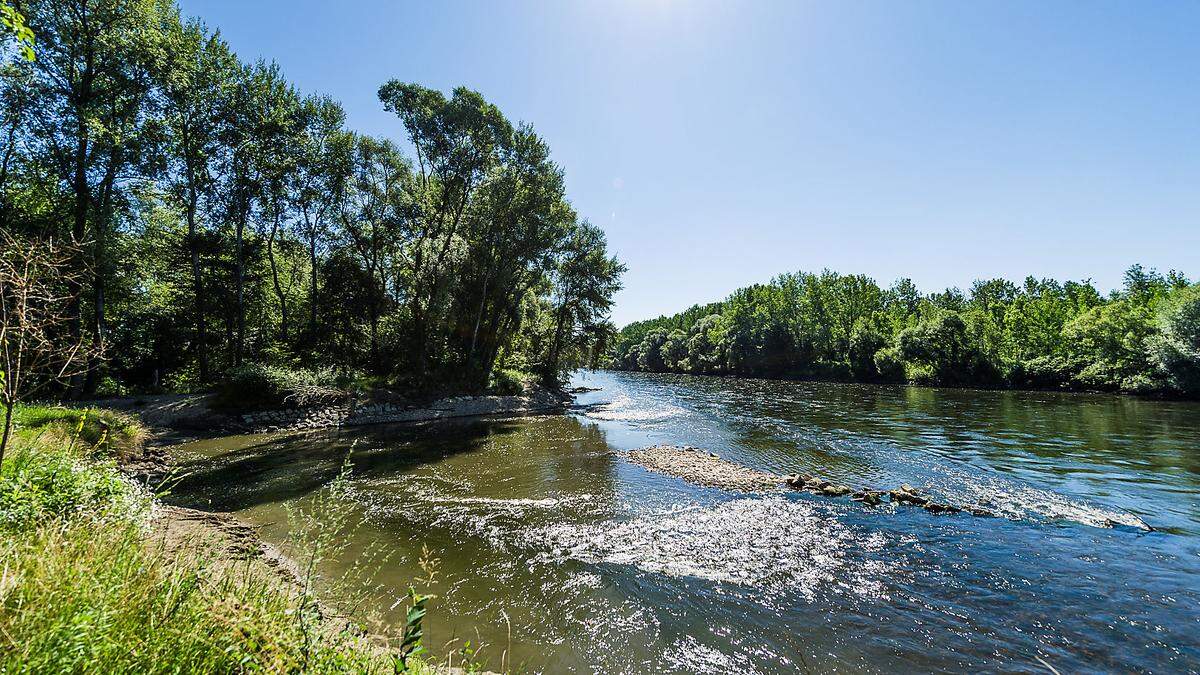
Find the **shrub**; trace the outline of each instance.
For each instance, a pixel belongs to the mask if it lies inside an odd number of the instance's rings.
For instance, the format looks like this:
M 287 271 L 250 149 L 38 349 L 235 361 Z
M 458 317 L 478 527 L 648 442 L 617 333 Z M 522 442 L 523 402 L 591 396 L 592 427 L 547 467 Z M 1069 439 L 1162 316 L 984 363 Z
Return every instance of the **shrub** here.
M 146 510 L 149 502 L 146 494 L 121 474 L 112 460 L 89 460 L 86 456 L 89 447 L 81 443 L 63 445 L 59 436 L 47 442 L 43 437 L 33 442 L 24 439 L 0 470 L 0 529 L 10 530 L 26 528 L 53 518 L 76 516 L 107 520 L 114 516 L 123 517 Z
M 514 369 L 497 369 L 492 374 L 488 389 L 490 393 L 501 395 L 517 395 L 524 391 L 526 383 L 534 379 L 534 375 Z
M 1074 374 L 1074 370 L 1066 359 L 1055 356 L 1042 356 L 1024 361 L 1016 365 L 1009 377 L 1012 384 L 1019 387 L 1038 389 L 1055 389 L 1066 388 L 1070 383 Z
M 216 387 L 216 402 L 217 407 L 243 409 L 268 408 L 286 406 L 306 406 L 337 401 L 347 396 L 347 391 L 336 386 L 337 378 L 331 370 L 314 371 L 277 367 L 258 364 L 248 364 L 231 371 Z
M 886 381 L 893 382 L 898 382 L 903 380 L 905 376 L 904 369 L 904 365 L 897 348 L 893 347 L 877 350 L 874 356 L 874 360 L 875 366 L 881 378 Z

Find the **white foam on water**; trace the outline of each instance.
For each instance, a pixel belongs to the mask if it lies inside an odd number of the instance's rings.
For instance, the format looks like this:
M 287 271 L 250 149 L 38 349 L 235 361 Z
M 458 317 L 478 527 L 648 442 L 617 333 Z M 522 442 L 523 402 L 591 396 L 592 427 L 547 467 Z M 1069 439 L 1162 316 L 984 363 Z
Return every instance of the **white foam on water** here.
M 683 409 L 677 406 L 661 403 L 654 403 L 649 400 L 636 400 L 624 394 L 620 394 L 611 401 L 586 411 L 584 415 L 591 418 L 606 421 L 627 421 L 634 422 L 659 421 L 678 416 L 684 413 Z
M 1116 525 L 1148 530 L 1147 524 L 1140 517 L 1127 512 L 1099 506 L 1055 492 L 1026 485 L 1001 478 L 973 478 L 963 480 L 957 491 L 961 491 L 963 502 L 978 505 L 1003 517 L 1015 520 L 1028 520 L 1069 521 L 1095 527 L 1110 527 Z
M 690 577 L 751 587 L 767 593 L 798 592 L 810 600 L 829 593 L 886 598 L 884 579 L 895 575 L 905 560 L 900 552 L 883 561 L 877 553 L 890 545 L 882 533 L 863 533 L 838 521 L 837 515 L 808 502 L 773 496 L 762 498 L 744 498 L 709 506 L 689 508 L 638 517 L 628 521 L 594 526 L 554 525 L 539 532 L 551 557 L 572 558 L 583 562 L 629 565 L 648 572 L 677 577 Z

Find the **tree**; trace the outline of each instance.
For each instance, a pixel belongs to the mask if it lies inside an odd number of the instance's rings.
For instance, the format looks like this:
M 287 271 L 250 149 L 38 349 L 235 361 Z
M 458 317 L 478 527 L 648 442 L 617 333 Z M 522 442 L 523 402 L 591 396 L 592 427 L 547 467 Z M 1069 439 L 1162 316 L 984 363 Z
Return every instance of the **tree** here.
M 521 304 L 533 288 L 543 283 L 554 262 L 555 252 L 571 231 L 576 215 L 566 202 L 562 170 L 550 160 L 549 146 L 526 124 L 514 133 L 512 143 L 500 149 L 497 161 L 479 191 L 476 207 L 472 210 L 466 237 L 472 243 L 462 264 L 456 314 L 458 322 L 455 332 L 460 338 L 468 382 L 476 387 L 485 383 L 506 333 L 517 328 Z M 607 339 L 607 330 L 596 333 L 596 339 Z
M 354 138 L 352 159 L 352 176 L 339 196 L 339 220 L 350 248 L 357 256 L 371 283 L 360 291 L 367 296 L 370 331 L 370 366 L 377 373 L 381 372 L 382 364 L 379 360 L 379 326 L 387 286 L 385 277 L 388 251 L 399 243 L 405 211 L 405 197 L 411 178 L 410 167 L 391 141 L 364 136 Z
M 416 151 L 419 181 L 415 182 L 412 215 L 410 221 L 412 246 L 411 287 L 408 294 L 417 375 L 421 378 L 427 372 L 430 343 L 439 341 L 443 330 L 444 285 L 448 275 L 447 257 L 459 234 L 471 197 L 497 159 L 497 152 L 511 143 L 512 127 L 496 107 L 488 102 L 478 93 L 463 87 L 456 88 L 448 100 L 441 92 L 392 79 L 380 88 L 379 97 L 385 108 L 399 116 Z
M 1193 395 L 1200 393 L 1200 286 L 1180 287 L 1163 309 L 1158 319 L 1159 334 L 1150 339 L 1149 344 L 1151 359 L 1166 375 L 1175 391 Z
M 90 252 L 80 247 L 76 268 L 91 270 L 88 279 L 72 279 L 70 313 L 74 316 L 71 332 L 76 339 L 83 334 L 84 282 L 91 282 L 91 337 L 102 349 L 105 338 L 106 282 L 114 263 L 106 253 L 127 185 L 153 167 L 156 135 L 153 122 L 144 114 L 151 83 L 151 66 L 160 47 L 162 17 L 174 10 L 167 0 L 37 0 L 29 4 L 29 20 L 38 30 L 40 42 L 31 85 L 33 125 L 40 163 L 53 169 L 71 197 L 69 237 L 78 245 L 87 240 Z
M 1149 341 L 1155 330 L 1153 314 L 1149 308 L 1130 299 L 1121 299 L 1094 308 L 1077 317 L 1064 327 L 1064 337 L 1068 346 L 1068 356 L 1074 372 L 1074 380 L 1083 387 L 1113 390 L 1142 391 L 1154 388 L 1161 375 L 1152 366 L 1149 354 Z
M 301 126 L 296 170 L 293 175 L 292 197 L 301 215 L 299 226 L 309 254 L 309 334 L 315 340 L 318 332 L 318 282 L 319 254 L 327 243 L 337 196 L 345 190 L 345 182 L 349 179 L 348 162 L 343 159 L 348 154 L 351 138 L 343 131 L 345 113 L 340 104 L 326 96 L 309 96 L 302 101 L 300 110 Z
M 603 231 L 585 220 L 575 225 L 567 238 L 554 273 L 555 321 L 554 335 L 549 356 L 542 373 L 543 379 L 551 383 L 559 382 L 569 361 L 562 357 L 565 351 L 587 346 L 577 340 L 589 334 L 592 328 L 605 321 L 612 305 L 612 295 L 621 288 L 620 278 L 626 269 L 616 258 L 608 256 L 606 238 Z
M 18 402 L 49 386 L 87 369 L 92 361 L 87 342 L 79 336 L 70 336 L 69 329 L 72 318 L 68 310 L 71 300 L 70 291 L 79 272 L 73 269 L 78 253 L 71 248 L 51 241 L 44 242 L 17 238 L 0 231 L 0 403 L 4 409 L 3 431 L 0 435 L 0 465 L 10 438 L 14 408 Z
M 206 315 L 207 307 L 201 256 L 203 248 L 201 201 L 214 199 L 215 181 L 212 167 L 220 151 L 218 146 L 223 132 L 224 110 L 238 74 L 238 63 L 226 44 L 197 21 L 183 23 L 175 14 L 166 23 L 162 58 L 155 73 L 161 98 L 160 109 L 168 131 L 167 164 L 170 169 L 170 189 L 175 199 L 183 205 L 187 226 L 187 236 L 183 243 L 188 253 L 191 272 L 194 309 L 194 345 L 201 383 L 211 379 Z

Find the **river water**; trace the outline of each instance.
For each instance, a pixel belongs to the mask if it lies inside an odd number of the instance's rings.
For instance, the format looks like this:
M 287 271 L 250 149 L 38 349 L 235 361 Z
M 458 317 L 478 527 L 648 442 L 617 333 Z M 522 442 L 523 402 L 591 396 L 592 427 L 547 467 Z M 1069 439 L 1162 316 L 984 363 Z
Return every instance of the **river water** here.
M 378 575 L 338 586 L 361 608 L 395 624 L 403 619 L 397 600 L 421 571 L 422 548 L 440 561 L 435 579 L 426 642 L 435 654 L 469 639 L 484 663 L 539 672 L 1050 672 L 1198 672 L 1200 659 L 1200 404 L 1103 396 L 951 390 L 600 372 L 578 374 L 572 385 L 600 388 L 581 396 L 569 415 L 417 426 L 386 425 L 316 433 L 245 436 L 197 442 L 179 448 L 188 474 L 169 497 L 176 503 L 231 512 L 262 527 L 265 538 L 287 545 L 297 509 L 319 512 L 333 501 L 362 523 L 339 538 L 344 547 L 318 568 L 323 579 L 341 578 L 358 561 L 388 557 Z M 1003 517 L 936 516 L 914 508 L 876 507 L 799 493 L 743 495 L 692 486 L 630 464 L 620 452 L 657 443 L 693 444 L 749 466 L 781 473 L 810 473 L 847 485 L 889 488 L 906 482 L 953 504 L 984 504 Z M 333 496 L 327 488 L 349 455 L 350 477 Z

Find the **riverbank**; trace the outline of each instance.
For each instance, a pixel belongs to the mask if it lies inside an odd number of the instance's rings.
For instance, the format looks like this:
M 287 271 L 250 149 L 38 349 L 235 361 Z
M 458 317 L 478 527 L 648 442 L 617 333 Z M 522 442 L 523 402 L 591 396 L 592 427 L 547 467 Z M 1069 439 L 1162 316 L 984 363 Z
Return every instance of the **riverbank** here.
M 123 465 L 144 461 L 141 449 L 149 433 L 131 416 L 111 411 L 29 407 L 19 410 L 16 434 L 0 472 L 0 552 L 6 567 L 0 582 L 0 672 L 242 672 L 260 670 L 271 672 L 392 672 L 396 653 L 387 639 L 368 633 L 361 622 L 338 616 L 319 601 L 301 567 L 260 540 L 254 529 L 228 516 L 166 506 L 124 473 Z M 415 658 L 409 672 L 437 672 Z
M 604 369 L 612 372 L 651 375 L 683 376 L 722 380 L 777 382 L 781 383 L 847 385 L 874 387 L 898 387 L 925 390 L 950 390 L 968 392 L 1010 392 L 1020 394 L 1054 394 L 1088 396 L 1107 396 L 1137 400 L 1194 402 L 1200 400 L 1200 395 L 1168 390 L 1126 391 L 1098 388 L 1012 385 L 1004 383 L 944 383 L 897 381 L 874 379 L 858 379 L 842 377 L 824 377 L 817 375 L 792 376 L 755 374 L 743 375 L 728 373 L 665 371 L 652 371 L 620 368 L 609 366 Z
M 377 424 L 426 422 L 467 417 L 501 417 L 560 412 L 573 400 L 570 393 L 532 385 L 517 394 L 443 397 L 429 402 L 415 403 L 381 392 L 352 396 L 330 403 L 247 409 L 242 407 L 219 404 L 213 394 L 154 395 L 93 401 L 85 403 L 136 415 L 154 434 L 151 446 L 168 445 L 190 439 L 235 434 L 309 430 Z

